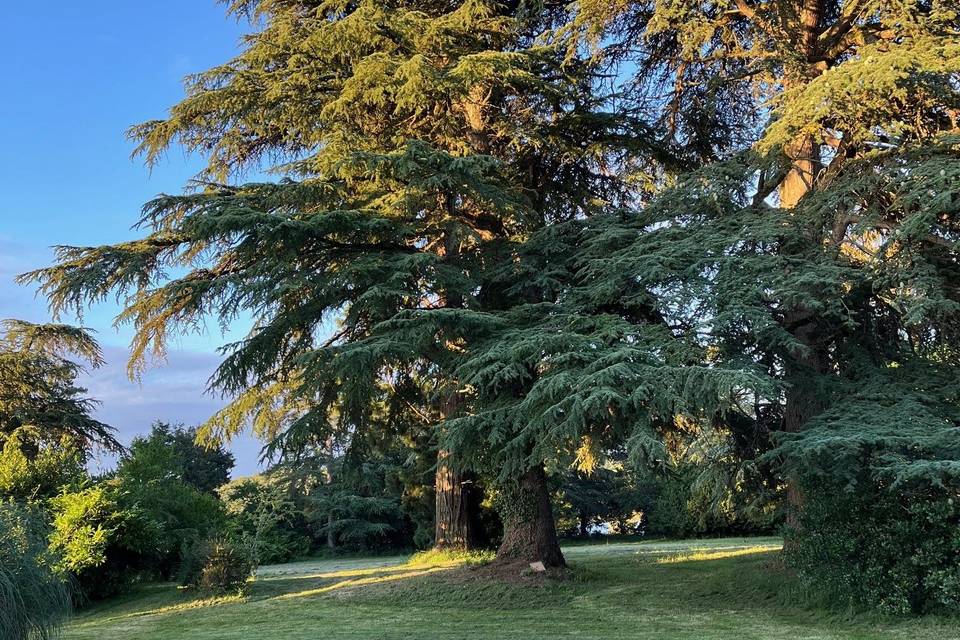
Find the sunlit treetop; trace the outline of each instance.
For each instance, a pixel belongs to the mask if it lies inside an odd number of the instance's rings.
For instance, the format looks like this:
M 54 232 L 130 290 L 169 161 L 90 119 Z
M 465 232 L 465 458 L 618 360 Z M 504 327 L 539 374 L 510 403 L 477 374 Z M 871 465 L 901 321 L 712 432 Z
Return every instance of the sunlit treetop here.
M 956 92 L 944 89 L 957 71 L 957 38 L 960 20 L 955 2 L 890 0 L 735 0 L 700 3 L 675 0 L 648 2 L 583 0 L 577 23 L 581 34 L 604 45 L 604 56 L 631 61 L 625 71 L 633 77 L 634 100 L 657 108 L 663 134 L 695 146 L 707 158 L 743 149 L 761 137 L 763 151 L 780 151 L 800 133 L 809 133 L 821 144 L 842 145 L 841 156 L 851 148 L 885 139 L 914 140 L 930 136 L 956 120 Z

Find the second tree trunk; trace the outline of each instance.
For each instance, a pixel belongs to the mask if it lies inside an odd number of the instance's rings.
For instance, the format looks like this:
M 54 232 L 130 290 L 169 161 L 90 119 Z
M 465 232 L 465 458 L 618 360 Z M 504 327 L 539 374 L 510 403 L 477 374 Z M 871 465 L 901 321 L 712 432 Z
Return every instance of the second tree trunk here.
M 439 549 L 465 550 L 471 547 L 471 537 L 468 498 L 465 491 L 463 475 L 448 464 L 450 453 L 442 449 L 438 454 L 438 462 L 435 478 L 436 507 L 435 512 L 435 547 Z

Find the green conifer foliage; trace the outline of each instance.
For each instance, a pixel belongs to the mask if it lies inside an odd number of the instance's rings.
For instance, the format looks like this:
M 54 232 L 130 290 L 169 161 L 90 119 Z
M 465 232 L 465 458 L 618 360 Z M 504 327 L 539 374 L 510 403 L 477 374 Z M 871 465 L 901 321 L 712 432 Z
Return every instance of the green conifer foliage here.
M 495 433 L 482 446 L 461 452 L 455 448 L 468 439 L 454 419 L 475 413 L 474 404 L 486 401 L 458 379 L 458 368 L 473 339 L 501 323 L 521 322 L 508 311 L 524 298 L 521 284 L 499 280 L 504 266 L 516 260 L 517 245 L 538 229 L 593 214 L 630 200 L 632 188 L 613 169 L 635 151 L 653 151 L 645 127 L 631 114 L 611 110 L 611 101 L 597 92 L 603 67 L 586 57 L 558 30 L 570 16 L 558 3 L 503 3 L 485 0 L 451 2 L 264 0 L 232 3 L 231 11 L 253 16 L 255 28 L 234 60 L 188 79 L 187 96 L 164 120 L 145 123 L 130 132 L 149 163 L 176 143 L 209 159 L 194 194 L 158 197 L 144 208 L 141 239 L 108 247 L 61 247 L 57 266 L 24 277 L 40 282 L 55 312 L 81 307 L 117 292 L 127 304 L 118 321 L 134 325 L 131 371 L 136 374 L 150 356 L 163 355 L 168 336 L 195 329 L 209 316 L 226 323 L 244 312 L 257 318 L 253 333 L 231 348 L 213 380 L 214 388 L 240 396 L 208 425 L 213 435 L 228 435 L 252 421 L 274 437 L 274 449 L 290 455 L 323 442 L 334 424 L 368 427 L 371 404 L 396 383 L 416 378 L 430 389 L 446 423 L 438 433 L 442 446 L 454 448 L 454 466 L 480 465 L 488 448 L 509 461 L 503 481 L 531 480 L 544 493 L 542 464 L 555 456 L 546 448 L 519 443 L 508 450 Z M 252 168 L 268 168 L 284 177 L 272 183 L 226 184 Z M 563 562 L 549 522 L 535 525 L 548 529 L 549 562 Z M 536 560 L 545 548 L 513 549 Z
M 732 392 L 725 410 L 695 401 L 697 417 L 723 424 L 747 461 L 773 446 L 759 461 L 777 473 L 795 511 L 827 491 L 957 497 L 960 430 L 954 397 L 958 373 L 958 264 L 960 167 L 957 110 L 959 18 L 955 2 L 788 0 L 693 3 L 669 0 L 652 2 L 583 2 L 578 28 L 634 69 L 633 99 L 658 113 L 651 123 L 665 139 L 696 152 L 702 167 L 685 175 L 642 210 L 579 230 L 570 244 L 582 247 L 573 281 L 597 289 L 629 280 L 665 319 L 674 336 L 703 346 L 703 366 L 731 372 Z M 688 403 L 706 390 L 701 383 L 683 387 L 682 398 Z
M 114 437 L 112 428 L 94 419 L 91 415 L 97 402 L 84 396 L 86 390 L 77 385 L 77 378 L 84 370 L 84 365 L 73 358 L 85 361 L 95 368 L 104 364 L 99 347 L 87 330 L 60 324 L 34 324 L 19 320 L 0 321 L 0 451 L 9 439 L 17 449 L 25 449 L 30 457 L 34 457 L 41 446 L 47 445 L 86 450 L 89 446 L 99 446 L 118 451 L 121 447 Z

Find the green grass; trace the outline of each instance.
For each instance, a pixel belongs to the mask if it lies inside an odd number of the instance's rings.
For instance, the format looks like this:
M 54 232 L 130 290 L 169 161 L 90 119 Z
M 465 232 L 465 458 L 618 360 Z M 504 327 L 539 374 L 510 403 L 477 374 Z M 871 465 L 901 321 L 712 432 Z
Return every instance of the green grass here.
M 473 566 L 457 567 L 464 560 L 446 555 L 420 555 L 411 563 L 404 557 L 307 561 L 262 568 L 247 596 L 202 601 L 170 585 L 152 585 L 83 613 L 65 630 L 67 640 L 189 640 L 418 639 L 468 640 L 536 638 L 698 640 L 725 639 L 789 640 L 872 639 L 948 640 L 960 638 L 959 622 L 935 618 L 895 620 L 822 612 L 793 605 L 791 581 L 774 566 L 780 541 L 772 537 L 699 541 L 611 543 L 569 547 L 564 551 L 573 569 L 565 580 L 492 582 Z

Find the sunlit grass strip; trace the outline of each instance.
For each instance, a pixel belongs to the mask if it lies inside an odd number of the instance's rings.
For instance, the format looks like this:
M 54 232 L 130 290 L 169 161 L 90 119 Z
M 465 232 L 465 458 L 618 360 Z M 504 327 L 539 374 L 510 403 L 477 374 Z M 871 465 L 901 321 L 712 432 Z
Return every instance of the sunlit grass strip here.
M 780 550 L 781 546 L 755 546 L 746 548 L 721 550 L 703 549 L 695 549 L 686 553 L 676 554 L 656 559 L 657 564 L 670 564 L 688 562 L 716 560 L 726 558 L 757 554 L 762 553 L 767 553 Z
M 191 600 L 144 610 L 114 615 L 106 616 L 102 619 L 108 621 L 118 621 L 143 617 L 154 616 L 228 604 L 236 604 L 246 602 L 248 597 L 238 594 L 227 595 L 198 598 Z
M 412 567 L 442 567 L 473 566 L 487 563 L 493 560 L 495 556 L 494 551 L 458 551 L 432 549 L 414 554 L 403 566 Z
M 295 579 L 332 579 L 360 577 L 394 573 L 407 572 L 411 569 L 438 568 L 453 568 L 461 566 L 473 566 L 490 562 L 496 555 L 491 551 L 451 551 L 427 550 L 413 555 L 406 561 L 398 564 L 388 565 L 381 565 L 365 568 L 349 568 L 327 571 L 321 570 L 310 572 L 298 572 L 294 574 L 282 572 L 271 572 L 264 575 L 258 575 L 256 579 L 261 582 Z
M 284 574 L 278 574 L 263 576 L 257 576 L 256 581 L 260 582 L 281 581 L 293 579 L 302 580 L 331 579 L 347 578 L 369 576 L 377 574 L 384 574 L 407 571 L 413 565 L 405 564 L 383 567 L 375 567 L 367 569 L 348 569 L 310 573 Z
M 391 574 L 344 580 L 327 586 L 279 595 L 274 599 L 283 600 L 321 595 L 343 589 L 389 582 L 425 575 L 443 570 L 447 567 L 434 567 L 426 569 L 409 571 L 402 573 L 391 573 Z

